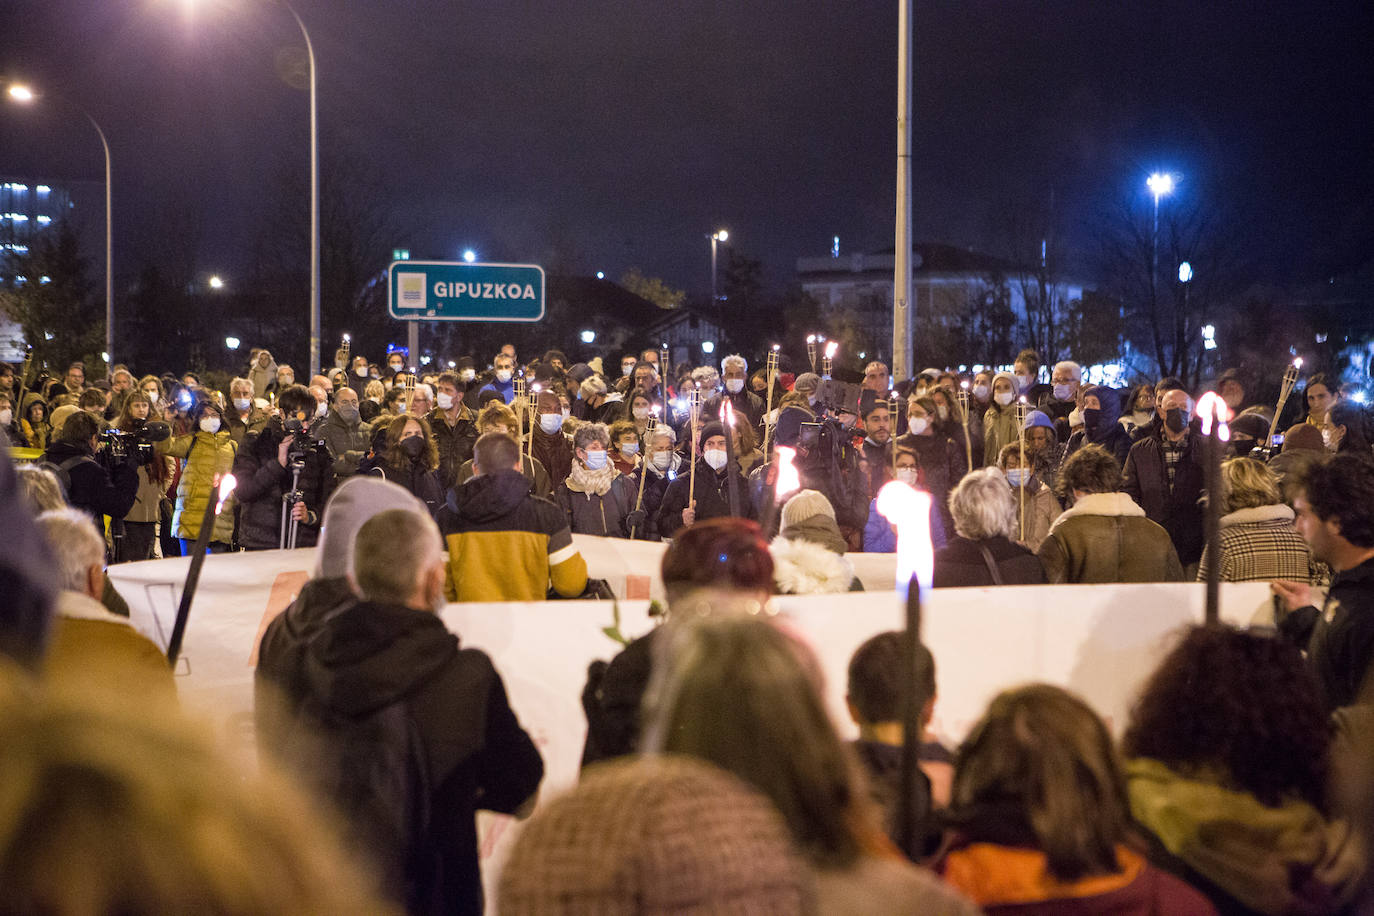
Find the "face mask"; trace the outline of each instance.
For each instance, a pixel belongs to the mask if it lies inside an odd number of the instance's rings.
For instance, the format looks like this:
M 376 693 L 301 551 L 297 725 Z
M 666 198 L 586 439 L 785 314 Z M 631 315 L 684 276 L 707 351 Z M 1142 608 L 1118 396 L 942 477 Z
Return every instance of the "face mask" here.
M 404 402 L 399 400 L 396 402 L 395 409 L 397 414 L 402 415 L 406 413 L 406 406 Z
M 918 481 L 917 469 L 904 467 L 896 469 L 896 480 L 914 487 Z
M 402 450 L 409 458 L 413 459 L 418 458 L 424 449 L 425 443 L 422 436 L 411 436 L 411 437 L 401 440 L 400 445 Z
M 1032 381 L 1030 375 L 1021 374 L 1017 373 L 1015 376 L 1018 391 L 1023 393 L 1027 391 L 1031 386 Z
M 651 409 L 646 407 L 636 407 L 632 409 L 632 414 L 635 419 L 646 419 L 651 413 Z
M 1068 421 L 1070 428 L 1074 428 L 1083 425 L 1083 415 L 1081 409 L 1075 408 L 1068 414 Z
M 947 420 L 949 416 L 949 408 L 942 405 L 937 405 L 937 415 L 940 420 Z
M 214 434 L 219 430 L 221 421 L 218 417 L 209 416 L 201 419 L 199 423 L 199 428 L 203 431 Z
M 727 462 L 727 455 L 724 449 L 708 449 L 703 452 L 704 461 L 715 471 L 719 471 L 724 468 Z
M 626 376 L 630 376 L 634 370 L 635 364 L 626 362 L 622 366 L 622 375 Z
M 1337 442 L 1330 429 L 1323 428 L 1321 431 L 1322 438 L 1324 446 L 1327 450 L 1331 450 Z
M 346 404 L 335 408 L 339 417 L 349 424 L 356 422 L 359 418 L 360 414 L 358 408 Z
M 244 412 L 250 409 L 251 403 L 251 399 L 245 398 L 236 398 L 232 400 L 237 411 Z
M 924 386 L 919 386 L 916 390 L 916 397 L 922 397 L 926 395 L 928 391 L 928 387 Z
M 359 378 L 363 378 L 367 377 L 368 373 L 368 369 L 366 366 L 362 366 L 355 369 L 355 373 Z
M 629 442 L 621 444 L 620 451 L 623 456 L 633 456 L 638 454 L 639 448 L 639 442 Z
M 1020 468 L 1004 469 L 1004 474 L 1012 487 L 1019 487 L 1029 482 L 1030 476 L 1025 469 Z
M 928 418 L 924 418 L 909 419 L 908 424 L 909 431 L 915 435 L 920 435 L 924 433 L 928 426 Z
M 742 391 L 744 384 L 744 379 L 727 379 L 724 384 L 726 391 L 732 394 Z
M 812 395 L 808 397 L 808 402 L 811 407 L 815 407 L 819 399 L 817 396 Z
M 454 401 L 453 396 L 447 393 L 442 392 L 437 394 L 436 399 L 437 406 L 442 410 L 448 410 L 452 408 Z
M 974 398 L 980 401 L 985 401 L 988 399 L 989 391 L 989 386 L 980 384 L 973 386 L 972 391 Z
M 1013 392 L 1000 392 L 993 396 L 997 404 L 1004 407 L 1010 405 L 1014 399 L 1015 396 Z
M 558 433 L 562 426 L 563 418 L 561 414 L 548 413 L 544 413 L 539 415 L 539 422 L 541 430 L 545 433 L 551 435 Z
M 1055 384 L 1053 387 L 1053 394 L 1056 399 L 1063 401 L 1069 400 L 1073 394 L 1072 386 L 1068 384 Z
M 476 374 L 474 369 L 466 368 L 459 372 L 460 379 L 466 382 L 472 382 L 475 378 Z
M 1085 428 L 1091 431 L 1095 431 L 1098 427 L 1101 415 L 1100 409 L 1088 408 L 1082 410 L 1082 417 Z
M 502 383 L 510 382 L 513 374 L 511 370 L 504 369 L 500 370 L 497 370 L 495 374 L 497 380 Z
M 1171 408 L 1165 412 L 1164 423 L 1165 427 L 1171 432 L 1175 434 L 1180 434 L 1186 428 L 1187 418 L 1184 410 L 1180 408 Z
M 13 410 L 8 408 L 0 411 L 0 426 L 9 426 L 13 419 Z
M 1133 422 L 1138 426 L 1144 426 L 1150 423 L 1153 416 L 1153 410 L 1137 410 L 1132 413 Z
M 326 415 L 328 408 L 327 402 L 318 402 L 315 414 L 316 417 L 322 417 Z
M 595 451 L 587 451 L 584 463 L 587 468 L 594 471 L 604 468 L 607 462 L 607 452 L 600 450 Z
M 290 376 L 286 376 L 278 379 L 279 388 L 285 388 L 294 385 L 294 377 Z
M 652 463 L 657 470 L 661 472 L 666 471 L 669 467 L 671 463 L 672 455 L 671 451 L 665 451 L 654 455 L 652 459 Z

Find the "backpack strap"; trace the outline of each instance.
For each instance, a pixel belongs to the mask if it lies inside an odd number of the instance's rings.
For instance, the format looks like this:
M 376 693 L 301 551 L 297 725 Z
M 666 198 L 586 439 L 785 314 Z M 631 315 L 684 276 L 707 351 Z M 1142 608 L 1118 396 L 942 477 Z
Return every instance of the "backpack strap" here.
M 980 544 L 979 548 L 986 566 L 994 585 L 1000 586 L 1004 584 L 997 564 L 987 546 Z

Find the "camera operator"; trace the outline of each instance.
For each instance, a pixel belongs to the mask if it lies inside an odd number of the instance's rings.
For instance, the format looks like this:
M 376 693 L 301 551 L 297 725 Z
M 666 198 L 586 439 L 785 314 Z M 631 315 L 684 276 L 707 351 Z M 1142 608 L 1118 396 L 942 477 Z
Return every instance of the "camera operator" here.
M 115 536 L 114 563 L 151 559 L 156 538 L 156 528 L 161 516 L 161 508 L 171 476 L 167 458 L 156 453 L 152 444 L 159 437 L 164 439 L 171 433 L 167 425 L 154 419 L 150 425 L 149 420 L 154 410 L 153 401 L 142 391 L 132 391 L 127 397 L 114 425 L 114 432 L 121 434 L 121 444 L 137 467 L 138 485 L 134 504 L 124 517 L 122 536 Z
M 831 502 L 840 531 L 854 550 L 858 549 L 868 512 L 869 482 L 859 463 L 859 451 L 853 444 L 854 433 L 838 420 L 812 416 L 808 411 L 796 406 L 788 406 L 781 411 L 774 429 L 776 445 L 792 447 L 796 450 L 794 465 L 799 475 L 802 488 L 819 491 Z M 772 475 L 776 472 L 772 462 L 752 472 L 750 490 L 757 502 L 772 498 Z M 765 532 L 769 537 L 775 532 Z
M 235 495 L 240 504 L 239 545 L 246 550 L 278 549 L 284 540 L 283 513 L 284 498 L 290 502 L 288 518 L 297 521 L 297 547 L 314 546 L 318 535 L 319 516 L 329 492 L 332 478 L 332 461 L 327 448 L 312 427 L 317 407 L 317 400 L 304 386 L 293 385 L 281 391 L 278 402 L 281 416 L 275 417 L 258 433 L 249 433 L 234 465 L 236 484 Z M 299 473 L 296 491 L 292 490 L 293 473 Z
M 131 460 L 103 461 L 96 459 L 100 429 L 98 420 L 85 411 L 77 411 L 68 418 L 61 431 L 45 453 L 45 460 L 55 466 L 58 478 L 65 486 L 68 503 L 73 507 L 90 513 L 103 538 L 104 528 L 101 517 L 107 515 L 120 520 L 129 512 L 137 497 L 139 481 L 135 463 Z

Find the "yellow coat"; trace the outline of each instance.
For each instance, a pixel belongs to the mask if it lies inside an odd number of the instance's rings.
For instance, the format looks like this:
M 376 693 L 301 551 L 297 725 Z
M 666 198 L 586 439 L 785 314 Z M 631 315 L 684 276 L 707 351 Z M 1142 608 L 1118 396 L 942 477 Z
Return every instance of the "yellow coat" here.
M 161 452 L 172 457 L 188 459 L 179 481 L 172 524 L 174 537 L 189 540 L 197 539 L 216 474 L 228 474 L 232 468 L 237 449 L 228 430 L 223 428 L 215 435 L 202 431 L 167 439 L 157 447 Z M 211 541 L 231 544 L 233 535 L 233 514 L 227 505 L 216 518 Z

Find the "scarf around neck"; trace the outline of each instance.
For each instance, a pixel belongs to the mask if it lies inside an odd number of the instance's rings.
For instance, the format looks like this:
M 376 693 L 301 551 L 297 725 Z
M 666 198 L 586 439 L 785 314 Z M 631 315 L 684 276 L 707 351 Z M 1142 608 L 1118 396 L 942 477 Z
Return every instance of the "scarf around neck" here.
M 614 480 L 619 474 L 613 463 L 609 461 L 598 471 L 588 470 L 580 460 L 574 459 L 572 463 L 567 485 L 571 491 L 602 496 L 609 490 Z

